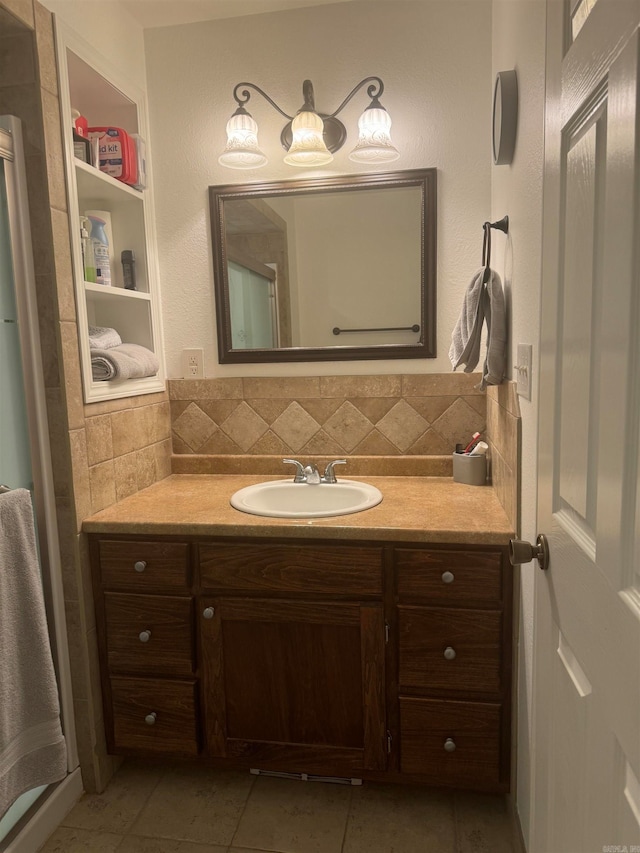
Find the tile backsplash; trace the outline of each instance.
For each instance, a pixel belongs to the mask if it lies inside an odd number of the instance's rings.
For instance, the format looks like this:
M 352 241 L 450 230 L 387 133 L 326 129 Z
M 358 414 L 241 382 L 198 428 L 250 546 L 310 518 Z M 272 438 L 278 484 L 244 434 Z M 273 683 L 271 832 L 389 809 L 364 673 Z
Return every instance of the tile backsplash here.
M 409 456 L 450 456 L 457 442 L 467 442 L 474 431 L 486 431 L 486 395 L 474 389 L 480 377 L 470 374 L 388 375 L 169 380 L 173 450 L 177 455 L 273 455 L 398 457 Z

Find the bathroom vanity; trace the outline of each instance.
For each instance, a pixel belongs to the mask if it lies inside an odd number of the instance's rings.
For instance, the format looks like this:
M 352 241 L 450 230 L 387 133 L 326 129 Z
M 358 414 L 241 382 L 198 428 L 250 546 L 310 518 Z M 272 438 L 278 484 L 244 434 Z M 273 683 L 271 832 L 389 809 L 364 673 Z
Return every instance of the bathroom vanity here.
M 446 478 L 367 478 L 384 493 L 382 504 L 363 513 L 315 520 L 262 518 L 238 512 L 227 504 L 232 491 L 259 478 L 243 476 L 175 475 L 87 520 L 94 581 L 106 733 L 110 753 L 128 755 L 189 758 L 234 767 L 378 780 L 402 780 L 496 792 L 509 789 L 512 649 L 512 571 L 506 556 L 510 525 L 491 489 L 457 485 Z

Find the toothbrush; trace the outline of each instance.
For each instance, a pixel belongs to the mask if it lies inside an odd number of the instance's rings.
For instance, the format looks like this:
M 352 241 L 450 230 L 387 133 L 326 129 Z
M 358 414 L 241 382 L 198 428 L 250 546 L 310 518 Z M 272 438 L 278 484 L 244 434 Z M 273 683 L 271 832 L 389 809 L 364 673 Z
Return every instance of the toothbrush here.
M 475 432 L 472 437 L 471 440 L 462 452 L 466 454 L 470 452 L 481 436 L 480 432 Z

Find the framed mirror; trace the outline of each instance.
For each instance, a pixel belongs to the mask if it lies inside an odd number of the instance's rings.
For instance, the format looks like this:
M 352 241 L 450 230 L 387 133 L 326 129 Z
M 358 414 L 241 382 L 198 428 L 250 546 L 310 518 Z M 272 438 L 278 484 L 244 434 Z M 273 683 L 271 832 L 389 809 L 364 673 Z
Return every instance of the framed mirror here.
M 396 172 L 209 187 L 219 360 L 221 364 L 415 358 L 433 358 L 436 354 L 436 169 Z

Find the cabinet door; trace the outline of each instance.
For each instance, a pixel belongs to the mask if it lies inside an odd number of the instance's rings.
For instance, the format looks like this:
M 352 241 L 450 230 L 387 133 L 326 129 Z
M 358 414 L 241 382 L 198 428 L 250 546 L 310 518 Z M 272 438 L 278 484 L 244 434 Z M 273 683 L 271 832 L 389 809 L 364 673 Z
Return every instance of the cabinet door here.
M 384 622 L 381 604 L 288 601 L 257 599 L 201 598 L 202 697 L 208 754 L 233 758 L 252 767 L 324 775 L 353 776 L 364 770 L 384 770 L 386 766 L 386 730 L 384 696 Z

